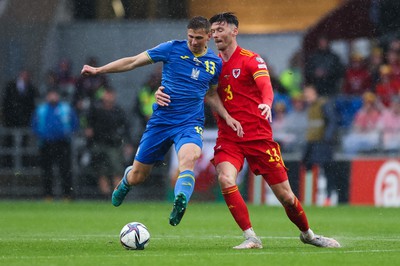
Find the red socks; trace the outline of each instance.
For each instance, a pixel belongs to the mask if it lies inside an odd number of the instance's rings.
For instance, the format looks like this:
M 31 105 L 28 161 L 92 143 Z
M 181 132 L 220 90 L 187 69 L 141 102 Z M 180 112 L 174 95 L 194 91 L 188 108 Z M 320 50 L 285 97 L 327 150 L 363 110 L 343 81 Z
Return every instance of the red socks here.
M 287 215 L 292 222 L 299 228 L 299 230 L 303 232 L 308 230 L 309 228 L 308 220 L 300 202 L 298 200 L 295 196 L 295 200 L 293 205 L 286 206 L 284 205 L 285 210 Z
M 243 231 L 244 231 L 252 227 L 250 221 L 248 209 L 241 195 L 237 186 L 236 185 L 222 190 L 222 194 L 229 209 L 236 222 Z M 309 228 L 308 220 L 300 202 L 298 200 L 296 196 L 295 198 L 294 205 L 284 206 L 286 213 L 289 219 L 298 227 L 300 231 L 304 232 L 308 230 Z
M 243 231 L 248 229 L 252 227 L 250 221 L 248 209 L 245 202 L 242 197 L 239 190 L 237 185 L 230 187 L 222 190 L 222 194 L 229 209 L 236 222 Z

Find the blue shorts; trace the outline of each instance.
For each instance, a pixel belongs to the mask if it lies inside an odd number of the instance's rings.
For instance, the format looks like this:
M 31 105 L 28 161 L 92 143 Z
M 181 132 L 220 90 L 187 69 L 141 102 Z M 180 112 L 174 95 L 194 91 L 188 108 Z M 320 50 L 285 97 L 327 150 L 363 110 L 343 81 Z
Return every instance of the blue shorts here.
M 200 125 L 193 125 L 195 124 L 180 126 L 172 125 L 149 125 L 149 124 L 142 136 L 135 158 L 138 161 L 144 164 L 153 164 L 157 162 L 163 161 L 172 144 L 175 144 L 175 150 L 177 154 L 179 150 L 184 144 L 190 143 L 197 144 L 202 150 L 203 144 L 203 137 L 202 139 L 203 127 Z

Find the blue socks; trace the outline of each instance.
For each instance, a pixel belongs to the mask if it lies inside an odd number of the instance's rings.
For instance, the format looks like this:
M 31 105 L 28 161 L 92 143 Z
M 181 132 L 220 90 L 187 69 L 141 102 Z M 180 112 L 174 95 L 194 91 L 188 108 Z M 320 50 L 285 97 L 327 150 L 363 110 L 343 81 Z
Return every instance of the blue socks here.
M 127 180 L 127 176 L 124 176 L 122 179 L 122 184 L 127 187 L 132 187 L 128 184 Z
M 191 196 L 194 190 L 195 180 L 194 174 L 193 171 L 187 170 L 185 170 L 179 174 L 178 178 L 176 182 L 174 192 L 174 193 L 176 197 L 179 193 L 183 193 L 186 197 L 187 202 L 189 202 Z
M 125 187 L 130 188 L 131 186 L 131 184 L 130 186 L 127 180 L 128 173 L 132 170 L 133 166 L 131 165 L 129 166 L 125 169 L 124 175 L 121 182 Z

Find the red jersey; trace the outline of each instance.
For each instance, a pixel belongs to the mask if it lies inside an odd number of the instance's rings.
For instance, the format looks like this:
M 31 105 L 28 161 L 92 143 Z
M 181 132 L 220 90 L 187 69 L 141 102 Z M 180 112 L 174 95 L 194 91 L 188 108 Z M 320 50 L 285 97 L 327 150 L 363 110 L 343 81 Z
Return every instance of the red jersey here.
M 244 134 L 243 138 L 239 138 L 233 130 L 226 124 L 225 120 L 217 115 L 218 131 L 218 137 L 235 141 L 247 141 L 263 139 L 272 140 L 272 130 L 269 121 L 263 116 L 261 116 L 261 111 L 257 106 L 262 103 L 267 104 L 272 108 L 273 93 L 268 70 L 265 62 L 259 55 L 251 51 L 242 48 L 238 46 L 235 51 L 227 62 L 223 62 L 222 70 L 219 78 L 218 93 L 226 109 L 231 116 L 240 122 L 244 130 Z

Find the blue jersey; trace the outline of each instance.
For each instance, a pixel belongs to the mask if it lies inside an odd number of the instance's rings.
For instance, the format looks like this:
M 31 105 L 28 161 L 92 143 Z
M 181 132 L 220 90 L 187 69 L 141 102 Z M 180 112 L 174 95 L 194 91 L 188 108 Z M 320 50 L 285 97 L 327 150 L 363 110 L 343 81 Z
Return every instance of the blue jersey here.
M 209 87 L 218 83 L 218 79 L 222 66 L 222 62 L 220 58 L 214 54 L 214 52 L 208 49 L 204 54 L 194 55 L 188 47 L 187 41 L 178 41 L 176 40 L 163 43 L 147 51 L 149 58 L 152 62 L 163 62 L 162 80 L 161 85 L 165 87 L 164 92 L 170 96 L 171 103 L 166 107 L 162 107 L 156 104 L 153 105 L 153 114 L 148 125 L 174 125 L 197 124 L 203 126 L 204 122 L 204 99 Z

